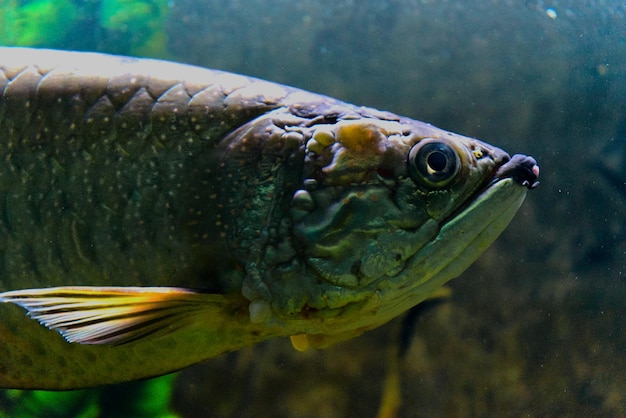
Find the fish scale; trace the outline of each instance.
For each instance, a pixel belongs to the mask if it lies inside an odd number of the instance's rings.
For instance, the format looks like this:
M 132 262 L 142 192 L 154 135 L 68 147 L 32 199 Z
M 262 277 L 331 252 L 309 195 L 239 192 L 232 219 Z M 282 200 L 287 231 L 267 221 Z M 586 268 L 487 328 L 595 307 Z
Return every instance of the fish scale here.
M 532 157 L 509 154 L 484 142 L 445 131 L 426 123 L 253 78 L 170 62 L 99 54 L 20 48 L 0 48 L 0 288 L 0 387 L 71 389 L 157 376 L 272 337 L 292 336 L 295 348 L 324 347 L 375 328 L 417 304 L 468 267 L 506 227 L 525 198 L 527 190 L 537 185 L 538 167 Z

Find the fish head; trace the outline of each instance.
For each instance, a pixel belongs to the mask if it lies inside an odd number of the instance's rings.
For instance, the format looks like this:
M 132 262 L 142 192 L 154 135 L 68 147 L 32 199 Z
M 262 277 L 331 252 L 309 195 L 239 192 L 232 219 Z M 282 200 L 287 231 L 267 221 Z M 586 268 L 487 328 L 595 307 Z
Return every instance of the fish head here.
M 317 126 L 306 144 L 303 188 L 294 192 L 291 209 L 296 245 L 303 257 L 306 268 L 324 285 L 308 302 L 308 311 L 324 311 L 324 321 L 334 324 L 331 333 L 359 333 L 385 322 L 422 301 L 447 281 L 459 275 L 490 245 L 509 223 L 524 199 L 528 189 L 536 185 L 538 169 L 533 157 L 516 156 L 512 159 L 505 151 L 479 140 L 441 130 L 428 124 L 407 119 L 383 120 L 376 118 L 362 118 Z M 344 326 L 328 320 L 328 311 L 337 317 Z

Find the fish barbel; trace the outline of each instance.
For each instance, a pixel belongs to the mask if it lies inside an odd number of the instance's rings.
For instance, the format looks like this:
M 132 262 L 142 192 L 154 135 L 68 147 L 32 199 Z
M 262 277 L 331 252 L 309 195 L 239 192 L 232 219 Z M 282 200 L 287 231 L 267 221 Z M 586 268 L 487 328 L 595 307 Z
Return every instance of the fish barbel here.
M 508 225 L 530 189 L 537 185 L 538 167 L 533 157 L 509 154 L 485 142 L 441 130 L 429 124 L 258 79 L 171 62 L 90 53 L 0 47 L 0 292 L 0 387 L 40 389 L 74 389 L 162 375 L 272 337 L 291 336 L 295 348 L 324 347 L 379 326 L 417 304 L 468 267 Z

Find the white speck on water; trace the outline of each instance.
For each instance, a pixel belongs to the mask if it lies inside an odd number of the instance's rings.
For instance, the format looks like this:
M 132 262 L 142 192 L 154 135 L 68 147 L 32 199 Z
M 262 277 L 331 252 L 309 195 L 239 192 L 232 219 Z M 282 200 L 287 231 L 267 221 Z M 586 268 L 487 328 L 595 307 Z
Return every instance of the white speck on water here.
M 548 17 L 554 20 L 555 19 L 557 18 L 557 14 L 556 10 L 552 8 L 547 8 L 545 12 Z

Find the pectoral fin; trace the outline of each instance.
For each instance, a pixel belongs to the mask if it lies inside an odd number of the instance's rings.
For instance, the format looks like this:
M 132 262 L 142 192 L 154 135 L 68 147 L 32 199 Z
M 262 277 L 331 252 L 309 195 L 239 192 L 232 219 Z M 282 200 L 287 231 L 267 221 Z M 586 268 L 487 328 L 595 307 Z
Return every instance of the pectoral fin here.
M 168 287 L 54 287 L 56 288 L 28 289 L 0 293 L 0 302 L 9 302 L 19 305 L 28 311 L 28 315 L 45 326 L 59 332 L 69 343 L 90 344 L 122 344 L 152 335 L 172 332 L 182 326 L 197 313 L 207 309 L 214 309 L 216 305 L 229 306 L 223 295 L 205 294 L 187 289 Z
M 7 388 L 58 390 L 78 389 L 157 376 L 175 371 L 228 351 L 234 351 L 271 337 L 284 335 L 281 328 L 251 323 L 248 309 L 249 301 L 240 295 L 225 295 L 204 293 L 192 290 L 167 287 L 58 287 L 46 289 L 27 289 L 0 293 L 0 387 Z M 46 327 L 59 332 L 70 344 L 54 332 L 49 332 Z M 26 317 L 18 307 L 26 309 L 30 318 Z

